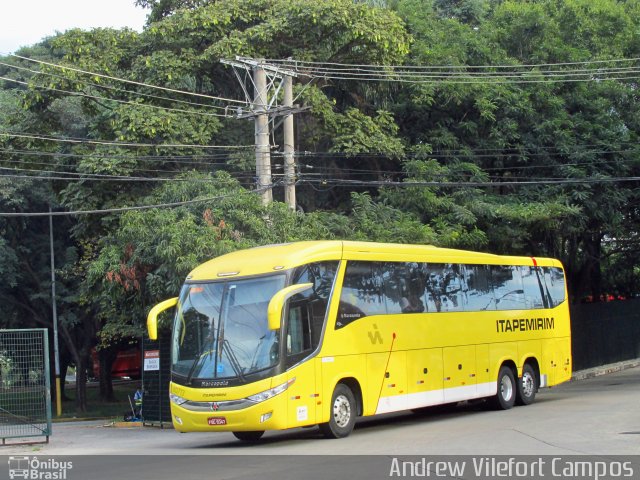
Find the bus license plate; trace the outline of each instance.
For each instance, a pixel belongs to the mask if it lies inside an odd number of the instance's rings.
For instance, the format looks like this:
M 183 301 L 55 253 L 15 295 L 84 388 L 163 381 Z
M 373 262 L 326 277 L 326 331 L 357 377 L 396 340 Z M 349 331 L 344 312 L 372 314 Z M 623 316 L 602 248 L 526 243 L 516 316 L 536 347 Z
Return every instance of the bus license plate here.
M 209 417 L 208 420 L 208 425 L 226 425 L 227 421 L 225 417 Z

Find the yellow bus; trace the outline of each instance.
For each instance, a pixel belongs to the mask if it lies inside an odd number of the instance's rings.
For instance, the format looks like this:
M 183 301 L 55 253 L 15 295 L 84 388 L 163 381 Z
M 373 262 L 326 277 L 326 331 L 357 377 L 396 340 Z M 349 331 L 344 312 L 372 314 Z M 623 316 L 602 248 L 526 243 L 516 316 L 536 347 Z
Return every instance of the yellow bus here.
M 349 436 L 358 417 L 400 411 L 487 397 L 501 410 L 532 403 L 539 387 L 549 387 L 571 379 L 570 321 L 564 270 L 558 259 L 504 256 L 427 246 L 338 241 L 311 241 L 261 247 L 231 253 L 204 263 L 190 273 L 178 297 L 161 302 L 149 312 L 147 323 L 150 338 L 157 339 L 157 316 L 163 311 L 177 306 L 173 327 L 170 395 L 173 424 L 177 431 L 230 431 L 242 441 L 257 441 L 265 431 L 317 425 L 328 438 Z

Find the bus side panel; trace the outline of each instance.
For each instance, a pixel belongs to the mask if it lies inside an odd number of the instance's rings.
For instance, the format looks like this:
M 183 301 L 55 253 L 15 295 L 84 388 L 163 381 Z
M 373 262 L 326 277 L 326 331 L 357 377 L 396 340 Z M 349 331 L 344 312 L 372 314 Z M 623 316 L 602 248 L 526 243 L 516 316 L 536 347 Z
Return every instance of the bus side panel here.
M 292 428 L 301 426 L 312 425 L 316 423 L 316 396 L 320 392 L 317 386 L 315 370 L 315 358 L 302 363 L 287 373 L 287 381 L 294 381 L 284 394 L 287 398 L 287 427 Z
M 442 348 L 433 348 L 422 350 L 412 350 L 407 352 L 407 369 L 408 397 L 407 408 L 418 408 L 427 406 L 438 405 L 444 403 L 443 384 Z
M 367 354 L 367 369 L 366 384 L 363 388 L 363 401 L 364 405 L 363 414 L 366 416 L 376 414 L 378 408 L 379 400 L 383 390 L 386 381 L 385 374 L 387 363 L 389 356 L 389 352 L 380 352 Z
M 556 354 L 557 363 L 555 384 L 558 384 L 570 380 L 572 375 L 571 341 L 570 337 L 565 337 L 555 339 L 557 356 Z
M 475 398 L 477 397 L 476 368 L 476 345 L 465 345 L 467 346 L 445 347 L 443 351 L 444 381 L 444 401 L 447 403 L 460 401 Z
M 542 361 L 540 366 L 541 372 L 541 387 L 548 387 L 557 384 L 557 374 L 558 364 L 560 356 L 560 352 L 557 351 L 557 340 L 554 338 L 550 338 L 542 340 Z
M 322 404 L 321 413 L 317 418 L 317 423 L 324 423 L 329 421 L 332 397 L 336 386 L 342 379 L 353 378 L 357 381 L 363 391 L 364 389 L 367 365 L 366 355 L 358 354 L 353 355 L 331 356 L 321 357 L 322 367 Z M 355 396 L 358 392 L 353 392 Z
M 492 391 L 493 385 L 495 382 L 491 376 L 490 353 L 489 344 L 480 344 L 476 346 L 476 376 L 478 397 L 484 397 L 487 390 Z
M 529 340 L 527 341 L 522 341 L 518 342 L 518 360 L 517 364 L 518 370 L 518 377 L 522 377 L 522 370 L 526 360 L 532 358 L 536 359 L 539 365 L 541 366 L 542 352 L 541 340 Z
M 407 382 L 407 356 L 405 351 L 394 351 L 384 355 L 388 360 L 387 368 L 383 372 L 381 386 L 379 393 L 379 400 L 377 403 L 376 413 L 383 413 L 404 410 L 408 408 Z M 371 383 L 375 384 L 374 376 Z
M 507 361 L 511 361 L 515 364 L 517 364 L 518 352 L 517 342 L 506 342 L 502 343 L 495 343 L 490 345 L 490 368 L 489 383 L 485 384 L 486 392 L 485 390 L 486 396 L 494 395 L 497 391 L 497 381 L 499 370 L 502 364 Z

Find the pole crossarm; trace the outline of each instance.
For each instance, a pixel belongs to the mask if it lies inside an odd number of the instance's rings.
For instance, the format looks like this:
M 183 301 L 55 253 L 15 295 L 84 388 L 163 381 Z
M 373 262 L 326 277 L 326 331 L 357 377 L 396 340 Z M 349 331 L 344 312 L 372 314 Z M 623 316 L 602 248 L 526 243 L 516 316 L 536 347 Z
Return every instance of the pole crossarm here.
M 271 164 L 269 139 L 270 129 L 270 123 L 274 123 L 274 129 L 284 124 L 285 201 L 292 210 L 296 208 L 295 192 L 296 174 L 295 176 L 293 114 L 309 110 L 310 107 L 301 107 L 293 104 L 293 94 L 292 79 L 299 76 L 296 72 L 277 66 L 271 65 L 260 59 L 236 56 L 235 60 L 221 59 L 221 63 L 232 67 L 244 93 L 249 107 L 245 110 L 239 107 L 233 112 L 228 110 L 224 113 L 239 119 L 253 119 L 255 124 L 255 146 L 257 187 L 271 185 Z M 269 204 L 272 200 L 272 193 L 269 189 L 262 193 L 263 204 Z M 253 96 L 247 87 L 249 82 L 253 87 Z M 282 106 L 278 104 L 283 89 L 283 99 Z M 282 121 L 275 125 L 276 117 L 282 117 Z M 244 80 L 240 73 L 244 72 Z

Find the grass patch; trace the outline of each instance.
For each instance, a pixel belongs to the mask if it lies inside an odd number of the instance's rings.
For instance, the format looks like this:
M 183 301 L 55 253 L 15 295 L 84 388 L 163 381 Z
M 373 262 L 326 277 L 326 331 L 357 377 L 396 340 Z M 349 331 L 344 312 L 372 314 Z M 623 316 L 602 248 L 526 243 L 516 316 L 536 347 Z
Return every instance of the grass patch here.
M 130 412 L 130 405 L 128 395 L 132 398 L 140 381 L 132 381 L 118 382 L 113 385 L 116 401 L 112 402 L 107 402 L 99 398 L 99 384 L 95 383 L 91 383 L 87 385 L 87 412 L 76 412 L 75 401 L 76 392 L 74 384 L 65 384 L 65 392 L 68 400 L 63 401 L 61 417 L 56 417 L 55 409 L 55 405 L 52 405 L 54 421 L 56 418 L 67 419 L 78 419 L 101 418 L 122 420 L 125 413 Z

